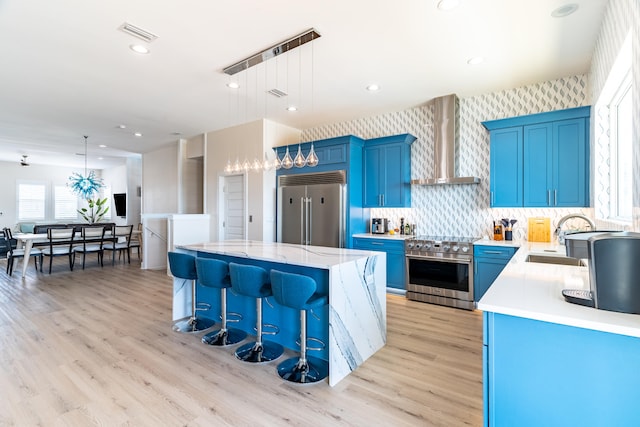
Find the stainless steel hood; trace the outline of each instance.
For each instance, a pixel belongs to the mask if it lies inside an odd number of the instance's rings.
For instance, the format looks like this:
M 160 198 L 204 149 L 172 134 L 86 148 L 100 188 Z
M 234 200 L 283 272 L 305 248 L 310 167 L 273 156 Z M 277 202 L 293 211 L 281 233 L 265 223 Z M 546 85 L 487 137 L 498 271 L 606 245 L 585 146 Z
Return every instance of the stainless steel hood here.
M 461 177 L 457 176 L 456 161 L 458 154 L 458 135 L 459 131 L 458 116 L 459 102 L 457 96 L 452 94 L 434 99 L 434 132 L 435 136 L 434 147 L 434 170 L 435 176 L 431 178 L 411 180 L 411 184 L 427 185 L 468 184 L 476 184 L 480 182 L 479 177 Z

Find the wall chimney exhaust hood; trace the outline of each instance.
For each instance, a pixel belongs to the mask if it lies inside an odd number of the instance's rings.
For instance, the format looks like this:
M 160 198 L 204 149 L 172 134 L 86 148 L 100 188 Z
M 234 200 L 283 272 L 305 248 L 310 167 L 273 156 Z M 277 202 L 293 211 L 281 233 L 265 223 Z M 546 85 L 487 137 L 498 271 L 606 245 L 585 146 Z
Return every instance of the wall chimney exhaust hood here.
M 459 131 L 458 116 L 459 103 L 457 96 L 452 94 L 434 99 L 434 132 L 435 136 L 434 147 L 434 170 L 435 176 L 432 178 L 411 180 L 411 184 L 424 185 L 476 184 L 480 182 L 479 177 L 461 177 L 457 176 L 456 163 L 456 158 L 458 154 L 458 135 Z

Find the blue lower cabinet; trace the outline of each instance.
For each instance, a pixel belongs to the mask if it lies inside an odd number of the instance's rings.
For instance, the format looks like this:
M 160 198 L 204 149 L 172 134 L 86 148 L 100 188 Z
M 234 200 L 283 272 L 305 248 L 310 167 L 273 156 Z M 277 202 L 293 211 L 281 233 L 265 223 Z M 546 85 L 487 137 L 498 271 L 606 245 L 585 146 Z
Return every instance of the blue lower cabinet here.
M 640 378 L 640 370 L 637 366 L 640 355 L 640 338 L 489 312 L 484 312 L 485 347 L 483 353 L 484 380 L 484 426 L 542 426 L 549 427 L 582 426 L 640 426 L 640 406 L 638 402 Z
M 353 249 L 378 251 L 387 253 L 387 287 L 390 288 L 406 290 L 405 277 L 406 261 L 404 247 L 404 240 L 377 238 L 358 237 L 353 239 L 354 244 Z
M 474 301 L 478 302 L 489 288 L 518 249 L 517 247 L 507 247 L 474 245 Z

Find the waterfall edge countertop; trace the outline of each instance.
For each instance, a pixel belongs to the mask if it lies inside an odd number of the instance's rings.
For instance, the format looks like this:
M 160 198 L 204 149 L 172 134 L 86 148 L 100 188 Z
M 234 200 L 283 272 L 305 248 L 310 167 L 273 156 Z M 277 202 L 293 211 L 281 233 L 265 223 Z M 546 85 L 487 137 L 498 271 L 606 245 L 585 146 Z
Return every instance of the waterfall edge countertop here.
M 332 387 L 385 345 L 387 336 L 386 293 L 386 253 L 382 252 L 243 240 L 230 240 L 217 242 L 178 245 L 177 250 L 195 253 L 203 257 L 219 257 L 226 261 L 258 265 L 266 269 L 278 269 L 314 277 L 318 284 L 318 288 L 328 292 L 329 302 L 328 307 L 310 318 L 308 325 L 318 324 L 317 335 L 326 339 L 327 347 L 319 353 L 329 362 L 328 384 Z M 299 337 L 299 313 L 273 303 L 273 307 L 264 308 L 265 323 L 279 324 L 280 333 L 269 337 L 288 348 L 298 351 L 296 341 Z M 252 335 L 255 321 L 252 317 L 255 313 L 255 300 L 228 294 L 229 310 L 243 313 L 243 320 L 235 325 Z M 190 288 L 183 286 L 182 281 L 174 279 L 174 320 L 190 315 L 191 299 Z M 201 292 L 206 299 L 198 301 L 210 304 L 214 312 L 219 309 L 219 292 L 207 297 L 205 292 Z
M 315 268 L 328 269 L 334 266 L 366 258 L 377 252 L 350 249 L 301 245 L 271 242 L 244 240 L 228 240 L 224 241 L 184 245 L 177 246 L 191 250 L 215 253 L 231 256 L 296 265 Z
M 564 246 L 553 243 L 513 242 L 495 242 L 491 240 L 478 240 L 474 245 L 492 245 L 496 246 L 511 245 L 520 247 L 504 269 L 478 303 L 478 309 L 485 311 L 594 330 L 636 337 L 640 337 L 640 315 L 621 313 L 586 307 L 566 302 L 561 293 L 563 289 L 589 289 L 589 274 L 588 267 L 572 266 L 530 262 L 526 261 L 528 254 L 564 256 Z

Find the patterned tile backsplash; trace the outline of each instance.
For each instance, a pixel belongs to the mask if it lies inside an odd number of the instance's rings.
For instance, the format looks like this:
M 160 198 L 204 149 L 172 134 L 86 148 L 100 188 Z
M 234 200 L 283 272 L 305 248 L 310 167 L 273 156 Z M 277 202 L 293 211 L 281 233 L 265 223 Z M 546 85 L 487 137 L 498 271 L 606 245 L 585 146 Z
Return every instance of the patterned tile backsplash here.
M 481 237 L 492 233 L 493 221 L 502 218 L 518 219 L 514 229 L 516 236 L 526 235 L 527 218 L 535 216 L 550 217 L 554 226 L 562 216 L 578 211 L 593 218 L 593 209 L 561 209 L 557 208 L 537 209 L 520 208 L 506 209 L 493 209 L 489 207 L 489 135 L 482 125 L 482 121 L 589 105 L 586 75 L 579 75 L 489 94 L 460 99 L 460 134 L 457 170 L 459 176 L 480 176 L 481 182 L 476 185 L 412 186 L 412 208 L 402 209 L 371 209 L 371 217 L 388 217 L 392 223 L 398 225 L 402 216 L 408 222 L 417 224 L 417 234 L 465 236 Z M 418 138 L 412 145 L 412 179 L 433 177 L 433 106 L 429 104 L 409 110 L 304 130 L 302 140 L 315 140 L 350 134 L 356 135 L 365 139 L 409 132 Z

